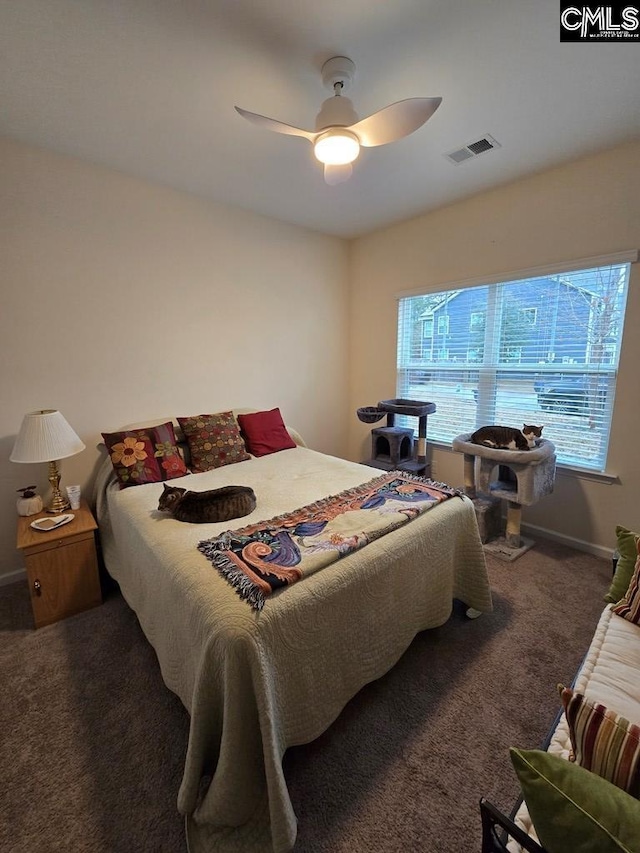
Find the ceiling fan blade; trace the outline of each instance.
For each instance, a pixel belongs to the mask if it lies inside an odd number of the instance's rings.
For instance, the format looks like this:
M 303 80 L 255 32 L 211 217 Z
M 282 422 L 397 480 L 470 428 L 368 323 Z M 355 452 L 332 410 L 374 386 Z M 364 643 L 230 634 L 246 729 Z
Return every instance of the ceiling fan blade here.
M 351 177 L 353 170 L 352 163 L 338 165 L 332 164 L 324 164 L 324 179 L 327 184 L 333 186 L 346 181 Z
M 250 112 L 239 107 L 235 106 L 236 111 L 244 118 L 259 127 L 283 134 L 302 137 L 307 139 L 313 143 L 318 133 L 310 132 L 264 116 Z
M 410 98 L 391 104 L 348 128 L 358 136 L 361 145 L 365 147 L 373 147 L 383 145 L 400 139 L 414 132 L 430 118 L 442 102 L 442 97 L 434 98 Z

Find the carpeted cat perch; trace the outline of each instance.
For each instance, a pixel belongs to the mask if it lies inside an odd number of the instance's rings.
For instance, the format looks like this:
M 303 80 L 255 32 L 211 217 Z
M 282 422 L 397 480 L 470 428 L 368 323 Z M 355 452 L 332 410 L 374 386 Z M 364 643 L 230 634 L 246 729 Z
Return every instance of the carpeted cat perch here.
M 534 505 L 544 496 L 553 492 L 555 477 L 556 456 L 554 443 L 545 439 L 540 439 L 536 447 L 528 451 L 516 451 L 490 448 L 470 442 L 471 432 L 454 437 L 452 444 L 453 450 L 464 453 L 464 492 L 475 504 L 483 543 L 486 549 L 507 560 L 514 560 L 533 546 L 533 542 L 522 538 L 520 533 L 522 506 Z M 507 501 L 507 518 L 505 535 L 491 538 L 496 532 L 496 527 L 501 526 L 500 507 L 502 498 Z M 498 480 L 492 480 L 493 471 L 498 466 Z

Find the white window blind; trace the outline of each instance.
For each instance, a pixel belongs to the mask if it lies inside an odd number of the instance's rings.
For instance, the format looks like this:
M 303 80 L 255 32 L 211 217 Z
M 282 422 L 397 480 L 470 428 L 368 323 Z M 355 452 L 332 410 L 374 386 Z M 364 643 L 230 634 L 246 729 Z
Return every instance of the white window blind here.
M 559 463 L 599 471 L 604 471 L 613 408 L 630 264 L 614 263 L 592 268 L 400 298 L 398 322 L 397 397 L 436 403 L 436 412 L 429 416 L 429 438 L 449 443 L 458 434 L 469 432 L 486 423 L 522 427 L 524 423 L 544 426 L 543 436 L 555 443 Z

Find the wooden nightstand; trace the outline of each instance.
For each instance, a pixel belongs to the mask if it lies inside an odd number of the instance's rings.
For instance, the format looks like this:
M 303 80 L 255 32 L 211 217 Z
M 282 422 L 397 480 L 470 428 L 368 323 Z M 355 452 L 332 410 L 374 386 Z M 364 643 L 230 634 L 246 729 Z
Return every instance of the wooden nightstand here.
M 102 600 L 94 533 L 98 526 L 87 505 L 83 502 L 79 510 L 67 510 L 75 516 L 71 522 L 50 532 L 43 532 L 31 528 L 30 524 L 37 516 L 18 518 L 17 548 L 24 553 L 35 625 L 38 628 L 101 604 Z

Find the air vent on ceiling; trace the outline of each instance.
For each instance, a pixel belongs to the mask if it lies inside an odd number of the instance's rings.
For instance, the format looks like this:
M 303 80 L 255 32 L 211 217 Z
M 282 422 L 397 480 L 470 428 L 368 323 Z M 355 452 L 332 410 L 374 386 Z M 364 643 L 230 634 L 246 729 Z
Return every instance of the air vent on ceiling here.
M 451 162 L 457 165 L 466 161 L 474 158 L 485 152 L 501 147 L 499 143 L 490 135 L 485 135 L 484 137 L 468 144 L 463 147 L 445 155 Z

